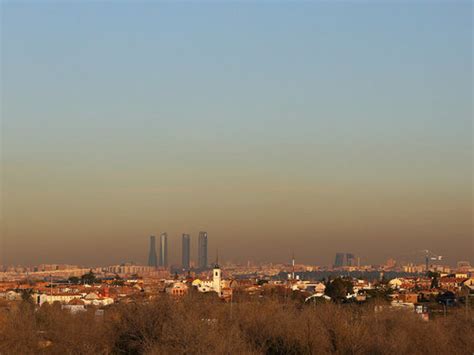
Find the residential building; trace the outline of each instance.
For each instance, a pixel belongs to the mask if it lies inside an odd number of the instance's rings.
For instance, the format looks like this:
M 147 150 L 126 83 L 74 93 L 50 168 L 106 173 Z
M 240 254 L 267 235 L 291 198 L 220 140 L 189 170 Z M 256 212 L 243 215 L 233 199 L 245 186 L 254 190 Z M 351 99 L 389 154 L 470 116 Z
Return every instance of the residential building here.
M 188 291 L 188 286 L 182 282 L 175 282 L 170 286 L 166 288 L 166 293 L 171 295 L 174 296 L 181 296 L 185 295 Z

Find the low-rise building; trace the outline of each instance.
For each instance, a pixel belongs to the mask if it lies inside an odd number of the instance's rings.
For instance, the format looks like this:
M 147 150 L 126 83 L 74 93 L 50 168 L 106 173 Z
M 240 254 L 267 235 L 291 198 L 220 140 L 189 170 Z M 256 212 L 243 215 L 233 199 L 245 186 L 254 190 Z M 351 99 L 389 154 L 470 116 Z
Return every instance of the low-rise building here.
M 182 282 L 175 282 L 166 288 L 166 293 L 173 296 L 184 296 L 188 291 L 188 286 Z
M 81 294 L 67 293 L 58 293 L 56 294 L 38 294 L 34 295 L 34 299 L 36 303 L 40 306 L 41 306 L 45 303 L 54 304 L 52 303 L 58 302 L 62 304 L 66 304 L 70 302 L 71 300 L 75 299 L 79 299 L 83 297 L 83 295 Z

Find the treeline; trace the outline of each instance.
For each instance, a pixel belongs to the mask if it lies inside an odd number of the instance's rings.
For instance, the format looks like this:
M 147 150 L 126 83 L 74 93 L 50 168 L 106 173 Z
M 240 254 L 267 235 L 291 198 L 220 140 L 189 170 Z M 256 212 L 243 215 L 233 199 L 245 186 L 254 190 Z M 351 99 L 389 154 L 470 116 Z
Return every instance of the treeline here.
M 345 305 L 329 303 L 306 305 L 290 299 L 284 300 L 261 298 L 231 304 L 221 302 L 211 295 L 191 294 L 177 301 L 164 296 L 152 301 L 133 304 L 118 304 L 107 308 L 104 316 L 97 316 L 94 309 L 75 315 L 61 309 L 60 305 L 44 305 L 37 310 L 26 300 L 16 309 L 0 313 L 0 354 L 471 354 L 474 350 L 474 323 L 462 310 L 427 322 L 410 312 L 387 310 L 374 313 L 374 305 Z

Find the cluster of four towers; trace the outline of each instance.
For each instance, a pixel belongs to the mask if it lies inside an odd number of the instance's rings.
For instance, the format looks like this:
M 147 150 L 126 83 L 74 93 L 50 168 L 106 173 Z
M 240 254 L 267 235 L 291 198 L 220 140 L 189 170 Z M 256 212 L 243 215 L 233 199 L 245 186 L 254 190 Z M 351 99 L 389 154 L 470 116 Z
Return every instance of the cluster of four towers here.
M 156 250 L 156 236 L 150 236 L 150 246 L 148 262 L 148 266 L 157 267 L 161 267 L 168 268 L 168 236 L 166 232 L 160 234 L 159 245 L 159 258 L 157 257 Z M 207 257 L 208 241 L 207 232 L 200 231 L 198 238 L 198 261 L 197 265 L 199 269 L 206 269 L 208 266 L 208 255 Z M 182 234 L 182 261 L 181 265 L 183 270 L 189 270 L 191 266 L 191 236 L 188 234 Z

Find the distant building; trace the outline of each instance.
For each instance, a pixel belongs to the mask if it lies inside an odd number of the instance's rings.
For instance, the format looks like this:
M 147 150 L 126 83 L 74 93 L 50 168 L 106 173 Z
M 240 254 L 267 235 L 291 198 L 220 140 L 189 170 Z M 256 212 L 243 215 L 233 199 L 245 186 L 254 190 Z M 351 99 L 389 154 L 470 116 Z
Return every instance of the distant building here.
M 222 279 L 222 272 L 220 267 L 217 262 L 213 265 L 212 274 L 212 279 L 194 279 L 192 282 L 192 286 L 197 288 L 198 291 L 203 293 L 212 292 L 216 292 L 220 298 L 226 298 L 232 294 L 232 290 L 230 290 L 230 282 Z
M 467 272 L 471 270 L 472 268 L 469 261 L 458 261 L 457 264 L 457 270 L 459 271 L 463 271 Z
M 111 273 L 121 275 L 130 275 L 134 274 L 141 275 L 147 275 L 158 272 L 156 268 L 156 266 L 148 266 L 136 265 L 128 263 L 124 263 L 126 264 L 108 266 L 104 268 L 105 271 Z
M 343 253 L 336 253 L 334 265 L 334 267 L 343 267 L 344 265 L 345 254 Z
M 165 289 L 165 292 L 173 296 L 184 296 L 188 291 L 188 286 L 182 282 L 175 282 L 170 286 Z
M 191 251 L 190 243 L 191 243 L 189 234 L 183 234 L 182 237 L 182 267 L 185 271 L 190 269 L 190 249 Z
M 58 293 L 54 294 L 38 294 L 34 295 L 34 299 L 39 306 L 41 306 L 45 303 L 53 304 L 54 302 L 58 302 L 62 304 L 66 304 L 72 300 L 75 299 L 79 299 L 83 297 L 81 294 L 77 293 Z
M 148 259 L 148 266 L 155 267 L 157 267 L 157 262 L 156 245 L 156 241 L 155 236 L 150 236 L 149 256 Z
M 390 269 L 395 267 L 396 265 L 396 260 L 392 259 L 394 258 L 391 258 L 387 259 L 387 260 L 385 264 L 385 268 Z
M 202 269 L 204 269 L 208 267 L 207 249 L 208 247 L 208 237 L 207 232 L 205 232 L 201 231 L 200 233 L 199 231 L 198 244 L 198 267 Z
M 168 265 L 168 237 L 166 232 L 160 234 L 160 247 L 159 262 L 159 266 L 162 267 L 167 267 Z
M 78 298 L 75 298 L 71 300 L 66 304 L 62 304 L 61 309 L 64 309 L 69 311 L 70 313 L 75 314 L 82 312 L 84 312 L 88 309 L 86 309 L 84 301 Z
M 346 267 L 354 267 L 359 266 L 359 261 L 353 253 L 347 253 L 337 252 L 335 258 L 334 266 L 335 268 Z
M 356 266 L 356 259 L 354 255 L 355 254 L 350 253 L 346 253 L 346 265 L 344 266 Z

